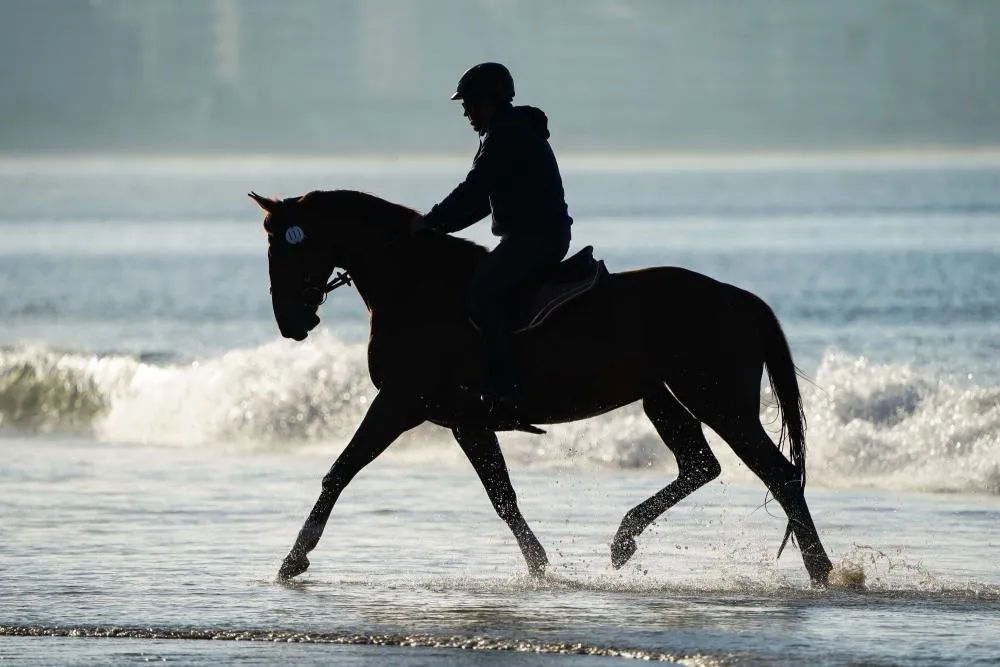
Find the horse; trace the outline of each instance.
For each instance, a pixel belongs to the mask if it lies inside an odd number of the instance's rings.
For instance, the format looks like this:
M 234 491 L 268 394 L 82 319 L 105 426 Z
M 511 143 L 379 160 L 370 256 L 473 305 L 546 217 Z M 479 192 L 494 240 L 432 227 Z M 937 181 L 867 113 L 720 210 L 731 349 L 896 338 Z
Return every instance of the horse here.
M 427 421 L 449 429 L 476 471 L 498 516 L 510 527 L 532 576 L 543 575 L 549 558 L 520 511 L 496 432 L 515 429 L 540 433 L 536 426 L 582 420 L 637 402 L 677 461 L 678 477 L 625 514 L 610 545 L 612 566 L 620 569 L 637 550 L 636 538 L 670 507 L 719 476 L 722 470 L 704 435 L 702 425 L 710 427 L 762 481 L 789 518 L 782 549 L 792 534 L 813 585 L 826 585 L 832 565 L 822 545 L 804 496 L 806 473 L 805 420 L 793 358 L 773 309 L 753 293 L 680 267 L 655 267 L 608 274 L 584 293 L 558 308 L 544 323 L 515 335 L 515 346 L 523 387 L 513 420 L 486 408 L 477 395 L 485 376 L 485 350 L 479 333 L 462 308 L 463 287 L 487 249 L 470 241 L 432 232 L 410 234 L 409 223 L 416 211 L 366 193 L 338 189 L 279 200 L 249 193 L 265 213 L 272 306 L 281 335 L 301 342 L 319 322 L 318 309 L 330 290 L 353 283 L 369 311 L 368 370 L 377 392 L 355 433 L 322 480 L 321 492 L 277 574 L 286 581 L 308 570 L 308 555 L 319 542 L 338 497 L 355 476 L 405 432 Z M 765 368 L 782 418 L 781 439 L 790 442 L 788 459 L 760 422 L 760 386 Z

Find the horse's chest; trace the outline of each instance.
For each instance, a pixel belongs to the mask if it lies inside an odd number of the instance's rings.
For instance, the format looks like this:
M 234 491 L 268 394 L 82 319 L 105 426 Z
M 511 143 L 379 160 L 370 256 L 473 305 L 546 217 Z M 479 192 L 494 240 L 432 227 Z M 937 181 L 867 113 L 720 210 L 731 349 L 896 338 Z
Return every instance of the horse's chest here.
M 413 341 L 409 341 L 403 336 L 396 332 L 388 332 L 373 327 L 370 335 L 367 354 L 369 373 L 375 387 L 380 389 L 394 374 L 398 374 L 408 367 L 407 359 L 413 356 Z

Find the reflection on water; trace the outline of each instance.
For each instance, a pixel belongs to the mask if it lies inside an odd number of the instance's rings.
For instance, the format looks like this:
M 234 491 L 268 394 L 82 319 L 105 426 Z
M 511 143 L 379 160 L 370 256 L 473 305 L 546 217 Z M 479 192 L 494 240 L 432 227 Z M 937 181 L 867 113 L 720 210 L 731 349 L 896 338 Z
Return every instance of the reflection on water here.
M 727 483 L 711 485 L 672 510 L 641 538 L 635 561 L 621 571 L 611 570 L 607 545 L 624 511 L 665 482 L 663 472 L 515 468 L 512 473 L 523 510 L 552 557 L 552 569 L 541 581 L 528 577 L 512 537 L 494 513 L 468 464 L 415 462 L 390 455 L 363 472 L 341 498 L 309 572 L 288 586 L 274 583 L 274 575 L 318 489 L 318 476 L 329 460 L 308 455 L 227 455 L 225 450 L 99 444 L 88 440 L 5 439 L 16 465 L 0 489 L 0 512 L 10 520 L 0 551 L 6 571 L 0 585 L 7 634 L 87 634 L 125 627 L 144 648 L 157 636 L 177 638 L 222 633 L 228 638 L 265 638 L 269 632 L 282 639 L 393 644 L 416 647 L 479 645 L 506 655 L 514 651 L 637 652 L 694 663 L 798 664 L 819 650 L 837 661 L 911 662 L 922 657 L 973 662 L 998 654 L 1000 643 L 988 632 L 1000 610 L 1000 593 L 990 544 L 997 542 L 997 523 L 977 520 L 967 536 L 957 528 L 954 516 L 991 517 L 1000 507 L 993 498 L 814 489 L 807 496 L 834 562 L 861 566 L 869 583 L 866 591 L 810 589 L 798 552 L 773 560 L 785 521 L 759 510 L 764 488 Z

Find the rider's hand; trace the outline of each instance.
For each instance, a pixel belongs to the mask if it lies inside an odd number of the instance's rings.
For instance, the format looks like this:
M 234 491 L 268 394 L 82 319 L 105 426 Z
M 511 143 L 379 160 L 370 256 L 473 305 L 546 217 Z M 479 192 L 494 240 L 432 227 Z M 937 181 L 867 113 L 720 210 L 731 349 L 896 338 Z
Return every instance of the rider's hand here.
M 415 235 L 423 231 L 431 229 L 423 215 L 417 214 L 410 221 L 409 229 L 411 235 Z

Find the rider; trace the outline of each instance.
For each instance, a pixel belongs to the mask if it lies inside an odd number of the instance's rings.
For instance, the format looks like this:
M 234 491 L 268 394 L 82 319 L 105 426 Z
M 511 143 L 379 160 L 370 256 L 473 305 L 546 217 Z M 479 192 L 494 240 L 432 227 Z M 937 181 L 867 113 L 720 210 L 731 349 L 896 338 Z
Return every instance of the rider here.
M 466 228 L 492 212 L 492 232 L 502 240 L 477 267 L 465 291 L 465 308 L 484 335 L 487 353 L 487 374 L 482 398 L 492 406 L 514 407 L 519 395 L 519 381 L 513 349 L 512 333 L 505 308 L 505 299 L 515 287 L 557 265 L 567 255 L 572 219 L 569 215 L 557 161 L 548 142 L 547 116 L 539 109 L 531 106 L 512 106 L 514 87 L 512 76 L 503 64 L 489 62 L 476 65 L 463 74 L 451 99 L 461 101 L 465 117 L 482 139 L 467 178 L 424 216 L 418 216 L 411 222 L 411 232 L 427 229 L 449 233 Z

